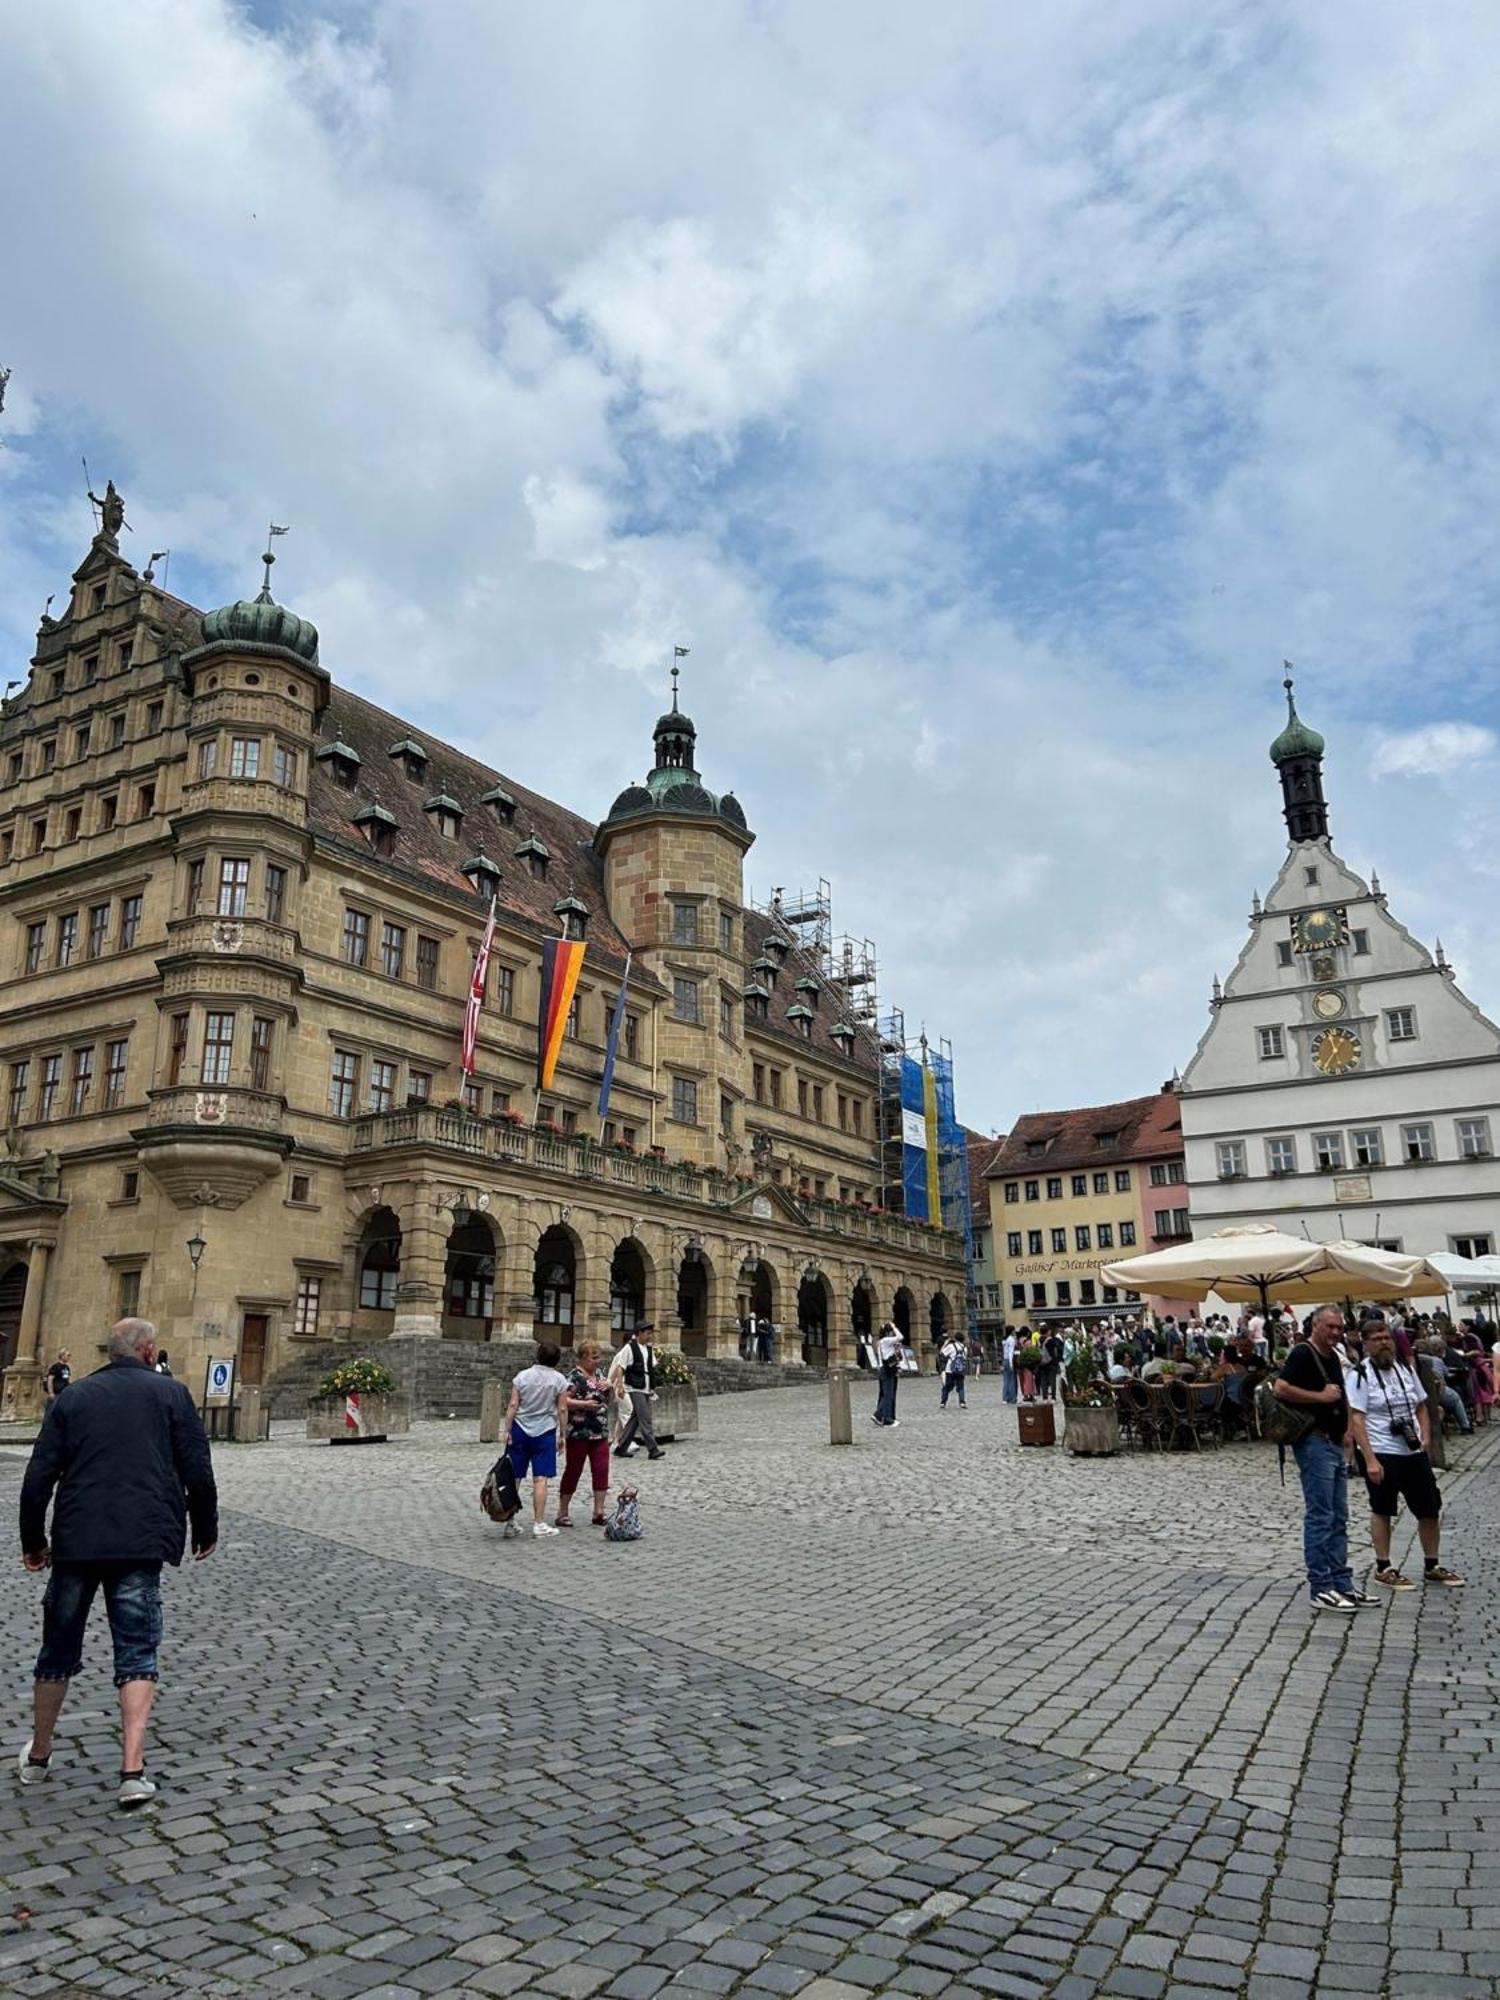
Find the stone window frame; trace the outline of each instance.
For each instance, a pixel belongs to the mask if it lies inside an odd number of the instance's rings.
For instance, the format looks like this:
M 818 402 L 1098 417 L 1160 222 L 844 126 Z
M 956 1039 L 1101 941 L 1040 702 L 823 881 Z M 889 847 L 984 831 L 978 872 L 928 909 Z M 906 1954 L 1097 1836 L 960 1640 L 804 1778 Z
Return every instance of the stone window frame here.
M 696 1078 L 673 1073 L 670 1076 L 670 1106 L 669 1119 L 673 1123 L 696 1128 L 700 1125 L 698 1095 L 700 1081 Z

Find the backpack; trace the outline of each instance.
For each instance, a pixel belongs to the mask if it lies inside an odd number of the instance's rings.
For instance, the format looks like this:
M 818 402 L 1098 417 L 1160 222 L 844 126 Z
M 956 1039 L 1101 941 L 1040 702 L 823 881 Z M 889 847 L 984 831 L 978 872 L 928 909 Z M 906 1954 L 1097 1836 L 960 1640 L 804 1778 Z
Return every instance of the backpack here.
M 605 1527 L 605 1538 L 612 1542 L 626 1542 L 642 1539 L 644 1532 L 636 1489 L 628 1487 L 621 1490 L 613 1513 Z
M 1274 1395 L 1274 1379 L 1268 1378 L 1256 1387 L 1254 1401 L 1257 1426 L 1262 1437 L 1282 1447 L 1295 1446 L 1316 1427 L 1311 1411 L 1281 1403 Z
M 479 1502 L 482 1509 L 492 1521 L 503 1524 L 511 1522 L 520 1511 L 521 1502 L 513 1466 L 508 1452 L 502 1454 L 485 1478 L 479 1494 Z
M 956 1346 L 948 1358 L 948 1371 L 950 1375 L 959 1376 L 966 1374 L 968 1365 L 966 1352 L 962 1346 Z

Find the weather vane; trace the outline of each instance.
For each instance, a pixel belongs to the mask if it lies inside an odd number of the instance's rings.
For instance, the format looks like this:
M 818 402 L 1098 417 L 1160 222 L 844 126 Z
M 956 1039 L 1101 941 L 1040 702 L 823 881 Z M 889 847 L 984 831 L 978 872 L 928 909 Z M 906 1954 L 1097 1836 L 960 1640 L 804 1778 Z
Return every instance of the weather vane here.
M 676 662 L 689 656 L 690 648 L 674 644 L 673 652 L 674 658 L 671 673 L 673 686 L 672 693 L 672 712 L 678 712 L 678 698 L 680 669 Z

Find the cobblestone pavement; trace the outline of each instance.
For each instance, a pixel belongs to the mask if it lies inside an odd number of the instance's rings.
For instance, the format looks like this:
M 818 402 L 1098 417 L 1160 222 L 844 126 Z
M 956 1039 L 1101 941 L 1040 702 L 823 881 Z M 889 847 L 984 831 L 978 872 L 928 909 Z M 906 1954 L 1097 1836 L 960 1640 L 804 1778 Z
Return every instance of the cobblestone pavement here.
M 647 1540 L 613 1548 L 585 1525 L 554 1541 L 502 1543 L 473 1497 L 493 1453 L 456 1424 L 364 1451 L 312 1447 L 282 1426 L 271 1446 L 218 1448 L 226 1531 L 214 1562 L 170 1577 L 154 1809 L 132 1820 L 113 1809 L 113 1702 L 101 1619 L 47 1785 L 24 1792 L 0 1772 L 0 1993 L 145 1995 L 533 1993 L 571 2000 L 736 1994 L 846 2000 L 889 1994 L 1225 1996 L 1500 1994 L 1500 1676 L 1494 1579 L 1500 1427 L 1465 1446 L 1447 1479 L 1449 1553 L 1472 1577 L 1466 1592 L 1415 1592 L 1351 1621 L 1311 1620 L 1297 1580 L 1299 1506 L 1267 1450 L 1091 1462 L 1019 1447 L 988 1379 L 968 1414 L 938 1412 L 931 1382 L 903 1383 L 900 1429 L 829 1448 L 820 1390 L 782 1390 L 704 1402 L 703 1434 L 629 1470 L 642 1491 Z M 11 1739 L 21 1742 L 40 1588 L 16 1566 L 0 1570 Z M 0 1450 L 0 1483 L 11 1505 L 24 1456 Z

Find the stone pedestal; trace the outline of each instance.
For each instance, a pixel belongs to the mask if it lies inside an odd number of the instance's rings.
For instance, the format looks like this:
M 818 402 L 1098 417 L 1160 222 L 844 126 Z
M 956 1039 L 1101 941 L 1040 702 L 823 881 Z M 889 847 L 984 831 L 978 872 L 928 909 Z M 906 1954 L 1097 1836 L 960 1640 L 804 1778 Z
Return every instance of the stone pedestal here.
M 485 1381 L 481 1390 L 479 1437 L 481 1443 L 498 1443 L 503 1432 L 505 1411 L 509 1400 L 509 1379 Z
M 844 1368 L 834 1368 L 829 1373 L 828 1386 L 830 1444 L 835 1445 L 851 1445 L 853 1441 L 852 1417 L 849 1374 Z

